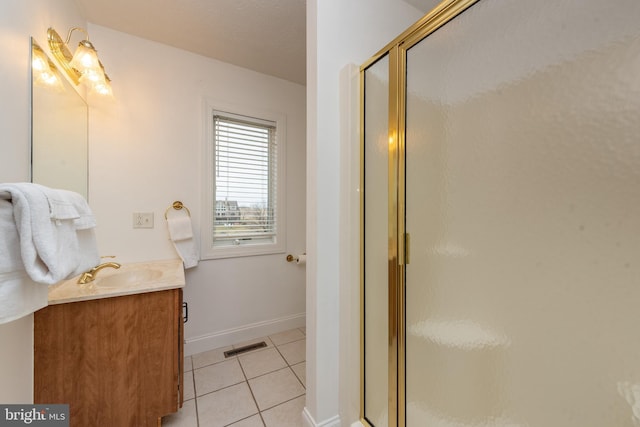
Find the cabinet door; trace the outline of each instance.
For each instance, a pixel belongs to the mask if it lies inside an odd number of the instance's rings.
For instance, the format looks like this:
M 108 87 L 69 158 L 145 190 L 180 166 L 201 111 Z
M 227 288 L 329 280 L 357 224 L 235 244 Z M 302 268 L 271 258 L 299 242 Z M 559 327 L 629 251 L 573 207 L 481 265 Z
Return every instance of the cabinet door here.
M 183 305 L 183 290 L 180 288 L 176 294 L 176 303 L 175 312 L 177 315 L 177 341 L 178 349 L 177 354 L 178 376 L 178 408 L 182 408 L 184 400 L 184 373 L 185 369 L 184 364 L 184 328 Z
M 181 325 L 176 320 L 181 318 L 181 290 L 177 289 L 150 293 L 49 306 L 37 312 L 34 318 L 34 403 L 66 403 L 70 405 L 71 426 L 155 426 L 159 417 L 177 411 L 180 401 L 178 390 L 181 379 L 182 357 L 178 336 Z

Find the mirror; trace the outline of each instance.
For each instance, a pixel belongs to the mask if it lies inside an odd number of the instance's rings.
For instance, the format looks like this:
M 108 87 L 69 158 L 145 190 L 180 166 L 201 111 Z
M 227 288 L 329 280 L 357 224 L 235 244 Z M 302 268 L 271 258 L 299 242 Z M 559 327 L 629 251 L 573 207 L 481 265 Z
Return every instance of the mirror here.
M 31 38 L 32 116 L 31 174 L 32 182 L 55 188 L 71 190 L 88 197 L 88 111 L 87 104 L 66 79 L 33 38 Z

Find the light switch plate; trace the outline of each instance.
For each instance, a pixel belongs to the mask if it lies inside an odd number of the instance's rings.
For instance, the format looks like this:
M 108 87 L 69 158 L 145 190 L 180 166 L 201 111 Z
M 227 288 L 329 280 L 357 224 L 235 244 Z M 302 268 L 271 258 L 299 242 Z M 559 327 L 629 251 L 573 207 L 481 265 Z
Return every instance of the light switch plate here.
M 154 228 L 154 216 L 153 212 L 133 212 L 133 228 Z

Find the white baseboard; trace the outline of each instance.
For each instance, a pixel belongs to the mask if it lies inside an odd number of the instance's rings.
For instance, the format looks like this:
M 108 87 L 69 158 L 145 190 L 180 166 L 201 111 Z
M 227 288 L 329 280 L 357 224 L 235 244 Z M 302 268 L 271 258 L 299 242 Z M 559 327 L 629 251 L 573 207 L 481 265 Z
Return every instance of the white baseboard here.
M 290 316 L 259 322 L 196 337 L 186 339 L 185 342 L 184 352 L 186 356 L 191 355 L 218 348 L 224 347 L 241 342 L 263 337 L 299 327 L 304 327 L 306 323 L 306 318 L 305 313 L 301 313 Z
M 337 415 L 318 424 L 309 413 L 306 407 L 305 407 L 302 414 L 303 427 L 341 427 L 340 417 Z
M 309 413 L 306 407 L 305 407 L 302 413 L 302 415 L 303 427 L 314 427 L 316 426 L 315 422 Z

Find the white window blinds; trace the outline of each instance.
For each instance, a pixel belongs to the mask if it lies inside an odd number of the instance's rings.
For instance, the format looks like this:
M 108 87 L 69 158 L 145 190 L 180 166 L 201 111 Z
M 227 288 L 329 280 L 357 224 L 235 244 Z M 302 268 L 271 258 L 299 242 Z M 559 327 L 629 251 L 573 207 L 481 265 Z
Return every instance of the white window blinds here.
M 215 208 L 213 234 L 213 246 L 252 244 L 273 242 L 276 235 L 277 146 L 276 141 L 276 123 L 264 120 L 222 112 L 214 112 L 214 174 Z

